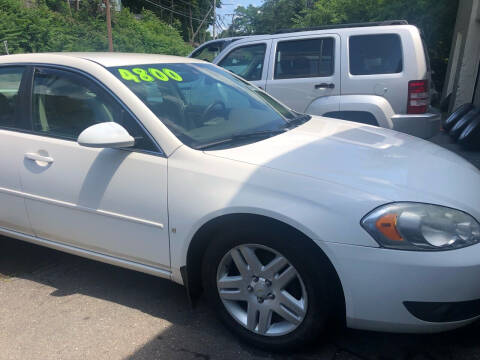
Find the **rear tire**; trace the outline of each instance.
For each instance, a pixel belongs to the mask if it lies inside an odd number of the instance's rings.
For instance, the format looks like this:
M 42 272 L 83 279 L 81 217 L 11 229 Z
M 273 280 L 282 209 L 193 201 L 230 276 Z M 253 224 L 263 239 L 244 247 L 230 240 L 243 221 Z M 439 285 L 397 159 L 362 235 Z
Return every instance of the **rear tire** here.
M 319 251 L 312 251 L 313 243 L 307 248 L 293 231 L 289 231 L 275 234 L 267 230 L 257 229 L 237 229 L 233 232 L 219 236 L 212 241 L 206 251 L 203 261 L 203 283 L 206 294 L 214 310 L 225 325 L 243 340 L 254 346 L 267 350 L 278 351 L 289 350 L 301 347 L 311 342 L 321 334 L 334 310 L 331 299 L 335 299 L 330 268 L 326 264 L 326 259 L 315 256 Z M 283 278 L 294 272 L 289 283 L 282 289 Z

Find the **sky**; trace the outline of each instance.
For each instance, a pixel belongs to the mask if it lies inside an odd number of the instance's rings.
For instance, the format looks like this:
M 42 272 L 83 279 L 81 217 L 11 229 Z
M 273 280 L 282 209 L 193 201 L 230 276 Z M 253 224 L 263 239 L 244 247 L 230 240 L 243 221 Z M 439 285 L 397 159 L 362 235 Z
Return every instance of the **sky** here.
M 236 7 L 241 6 L 247 7 L 249 5 L 260 6 L 263 2 L 263 0 L 222 0 L 222 2 L 226 5 L 224 5 L 219 9 L 217 9 L 217 14 L 221 16 L 223 21 L 227 26 L 231 24 L 232 17 L 230 16 L 224 16 L 227 14 L 232 14 Z M 227 5 L 227 4 L 231 4 L 232 5 Z

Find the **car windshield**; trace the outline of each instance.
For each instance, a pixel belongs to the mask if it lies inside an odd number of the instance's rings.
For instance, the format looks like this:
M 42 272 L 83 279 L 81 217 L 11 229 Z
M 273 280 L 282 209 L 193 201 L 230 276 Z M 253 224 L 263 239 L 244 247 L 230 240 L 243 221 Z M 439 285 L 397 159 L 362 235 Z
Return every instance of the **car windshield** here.
M 228 72 L 211 64 L 195 63 L 167 63 L 114 67 L 108 69 L 133 91 L 166 126 L 187 146 L 200 149 L 220 144 L 224 147 L 237 146 L 243 143 L 261 140 L 263 136 L 272 136 L 288 129 L 300 119 L 305 117 L 290 110 L 256 87 Z

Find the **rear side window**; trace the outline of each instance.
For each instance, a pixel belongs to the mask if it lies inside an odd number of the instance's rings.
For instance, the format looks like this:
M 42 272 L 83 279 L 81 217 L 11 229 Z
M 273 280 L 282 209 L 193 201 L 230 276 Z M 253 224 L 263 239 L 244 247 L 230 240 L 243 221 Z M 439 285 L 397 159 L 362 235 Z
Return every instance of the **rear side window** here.
M 275 62 L 275 68 L 274 79 L 300 78 L 321 77 L 331 76 L 334 72 L 334 38 L 324 38 L 322 39 L 311 39 L 279 42 L 277 46 Z
M 254 45 L 240 47 L 230 52 L 218 65 L 249 81 L 261 80 L 266 49 L 266 44 L 256 44 Z
M 25 67 L 9 67 L 1 68 L 0 66 L 0 127 L 12 128 L 16 126 L 16 113 L 18 109 L 18 98 L 20 85 Z
M 403 72 L 403 63 L 401 41 L 399 36 L 395 34 L 379 34 L 377 35 L 365 35 L 351 36 L 349 40 L 349 52 L 350 74 L 355 75 L 390 74 Z

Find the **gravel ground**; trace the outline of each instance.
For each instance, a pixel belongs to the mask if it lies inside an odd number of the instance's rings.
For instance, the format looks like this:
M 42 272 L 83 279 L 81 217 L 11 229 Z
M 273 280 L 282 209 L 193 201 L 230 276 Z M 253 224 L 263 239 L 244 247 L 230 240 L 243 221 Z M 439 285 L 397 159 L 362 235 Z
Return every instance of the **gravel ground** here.
M 399 335 L 348 330 L 318 338 L 318 344 L 295 354 L 270 354 L 247 346 L 241 343 L 218 323 L 214 315 L 202 299 L 195 310 L 190 309 L 183 287 L 162 279 L 65 254 L 7 238 L 0 238 L 0 359 L 48 360 L 53 359 L 193 359 L 197 360 L 230 359 L 294 359 L 305 360 L 403 359 L 407 360 L 480 359 L 480 326 L 476 324 L 460 330 L 436 335 Z M 441 135 L 433 140 L 448 148 L 456 149 L 447 136 Z M 462 153 L 460 153 L 480 167 L 480 153 Z

